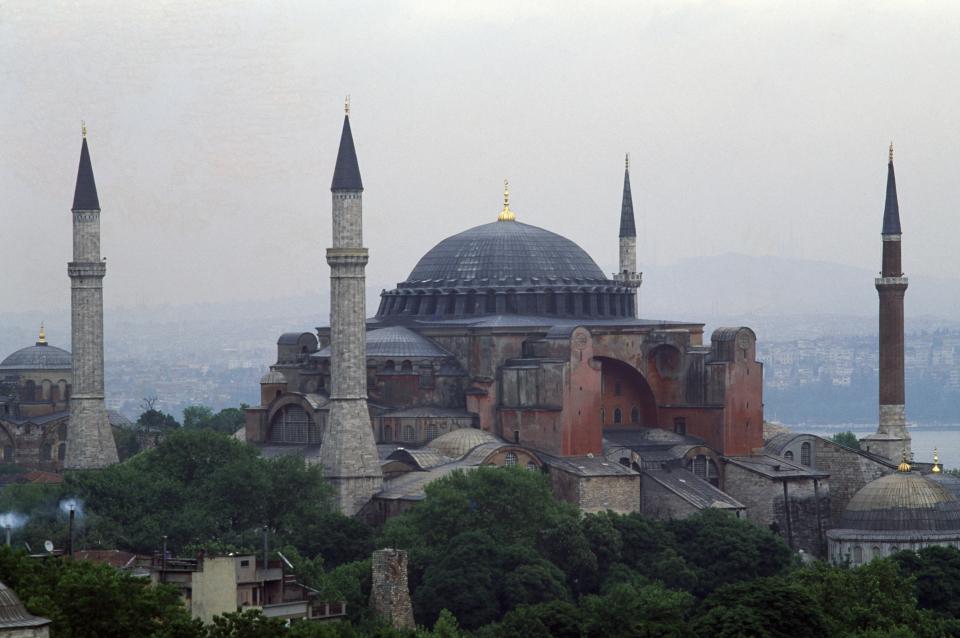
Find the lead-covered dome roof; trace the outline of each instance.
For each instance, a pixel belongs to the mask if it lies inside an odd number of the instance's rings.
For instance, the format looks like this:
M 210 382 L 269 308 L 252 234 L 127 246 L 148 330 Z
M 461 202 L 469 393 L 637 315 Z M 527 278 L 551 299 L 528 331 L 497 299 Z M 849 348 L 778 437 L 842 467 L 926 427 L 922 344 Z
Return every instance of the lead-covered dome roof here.
M 21 349 L 13 353 L 0 362 L 0 370 L 72 370 L 72 358 L 69 352 L 45 343 L 38 343 L 35 345 Z
M 871 531 L 960 531 L 960 501 L 942 485 L 915 472 L 902 471 L 884 476 L 869 483 L 854 495 L 848 504 L 841 518 L 839 528 Z
M 603 284 L 610 283 L 603 272 L 586 252 L 571 240 L 545 229 L 514 221 L 497 221 L 472 228 L 447 238 L 436 245 L 419 260 L 405 283 L 411 285 L 458 286 L 503 286 L 590 283 Z

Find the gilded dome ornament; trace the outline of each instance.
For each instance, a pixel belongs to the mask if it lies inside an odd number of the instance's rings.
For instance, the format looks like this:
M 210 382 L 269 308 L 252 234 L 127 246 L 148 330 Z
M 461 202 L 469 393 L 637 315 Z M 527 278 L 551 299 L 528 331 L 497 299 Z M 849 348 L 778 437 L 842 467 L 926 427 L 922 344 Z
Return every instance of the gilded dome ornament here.
M 504 202 L 502 211 L 498 214 L 498 221 L 516 221 L 516 216 L 509 206 L 509 184 L 507 178 L 504 181 L 504 193 L 503 191 Z

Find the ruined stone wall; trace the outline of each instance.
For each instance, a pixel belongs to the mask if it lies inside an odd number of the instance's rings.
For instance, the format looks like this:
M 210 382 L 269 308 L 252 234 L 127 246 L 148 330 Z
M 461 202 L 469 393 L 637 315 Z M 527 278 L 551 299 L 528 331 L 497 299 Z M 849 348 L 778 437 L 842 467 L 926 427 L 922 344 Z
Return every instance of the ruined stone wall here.
M 407 551 L 387 548 L 375 551 L 372 556 L 372 581 L 370 599 L 370 606 L 375 615 L 381 616 L 393 627 L 399 629 L 414 629 L 415 625 L 408 584 L 407 569 Z

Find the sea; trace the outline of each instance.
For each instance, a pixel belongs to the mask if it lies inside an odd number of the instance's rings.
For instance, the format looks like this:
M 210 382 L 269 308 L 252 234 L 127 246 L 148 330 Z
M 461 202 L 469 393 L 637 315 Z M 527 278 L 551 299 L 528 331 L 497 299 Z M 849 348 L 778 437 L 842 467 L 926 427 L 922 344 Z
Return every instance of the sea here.
M 914 459 L 923 462 L 932 462 L 935 448 L 938 452 L 940 461 L 946 469 L 960 469 L 960 424 L 943 424 L 931 425 L 915 424 L 908 427 L 912 440 L 911 445 Z M 790 431 L 809 433 L 828 438 L 839 432 L 850 431 L 861 437 L 876 431 L 876 427 L 864 424 L 814 424 L 809 425 L 789 425 Z

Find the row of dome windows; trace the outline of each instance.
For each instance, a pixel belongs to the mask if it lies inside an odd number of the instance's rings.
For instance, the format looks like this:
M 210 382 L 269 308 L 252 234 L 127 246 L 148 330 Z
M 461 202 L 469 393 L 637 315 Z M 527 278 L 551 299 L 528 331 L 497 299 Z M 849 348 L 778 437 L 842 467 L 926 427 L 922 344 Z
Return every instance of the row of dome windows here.
M 630 412 L 630 423 L 635 424 L 640 424 L 640 411 L 637 406 L 633 406 Z M 623 411 L 618 407 L 613 410 L 613 417 L 612 424 L 623 424 Z M 606 424 L 606 412 L 604 408 L 601 408 L 600 415 L 601 424 Z
M 62 379 L 54 383 L 51 380 L 45 379 L 39 384 L 32 380 L 27 380 L 20 389 L 20 400 L 25 402 L 57 400 L 64 400 L 69 399 L 70 390 L 70 386 L 67 381 Z
M 421 293 L 406 295 L 388 295 L 383 297 L 377 315 L 382 316 L 390 315 L 445 316 L 496 314 L 518 314 L 568 316 L 634 316 L 633 293 L 625 292 L 579 292 L 530 291 L 518 293 L 511 291 L 500 293 L 491 290 L 484 293 L 472 291 L 464 293 Z
M 805 466 L 811 466 L 812 462 L 812 446 L 808 441 L 801 444 L 800 455 L 800 463 Z M 787 450 L 783 455 L 786 460 L 793 461 L 794 459 L 794 452 Z

